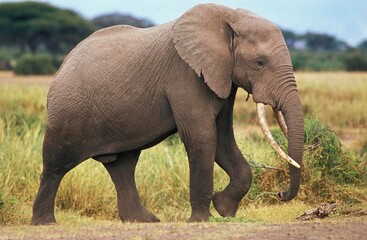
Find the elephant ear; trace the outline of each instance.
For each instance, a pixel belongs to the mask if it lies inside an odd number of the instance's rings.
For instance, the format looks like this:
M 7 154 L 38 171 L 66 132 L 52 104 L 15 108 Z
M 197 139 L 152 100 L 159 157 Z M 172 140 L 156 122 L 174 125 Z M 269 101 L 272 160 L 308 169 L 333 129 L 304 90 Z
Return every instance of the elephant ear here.
M 177 51 L 181 58 L 196 72 L 199 77 L 203 76 L 204 80 L 211 90 L 215 92 L 218 97 L 223 98 L 227 98 L 230 94 L 232 83 L 232 71 L 234 62 L 232 54 L 231 45 L 233 38 L 233 31 L 230 25 L 229 17 L 230 19 L 234 10 L 225 7 L 213 4 L 202 4 L 196 6 L 188 11 L 179 18 L 175 24 L 173 31 L 173 40 Z

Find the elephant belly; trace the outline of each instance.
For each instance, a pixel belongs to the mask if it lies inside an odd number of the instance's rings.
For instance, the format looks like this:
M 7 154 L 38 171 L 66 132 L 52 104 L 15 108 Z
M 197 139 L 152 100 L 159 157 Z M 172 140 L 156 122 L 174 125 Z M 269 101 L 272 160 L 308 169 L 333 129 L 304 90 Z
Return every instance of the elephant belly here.
M 109 116 L 99 117 L 106 120 L 101 121 L 96 125 L 90 123 L 90 129 L 94 130 L 90 136 L 85 137 L 85 139 L 93 139 L 92 144 L 88 144 L 91 148 L 87 151 L 88 157 L 106 155 L 108 156 L 103 156 L 103 159 L 96 159 L 102 161 L 110 161 L 116 156 L 109 156 L 117 153 L 125 152 L 137 149 L 143 149 L 148 148 L 157 144 L 176 131 L 176 125 L 169 107 L 164 106 L 165 104 L 161 103 L 159 107 L 152 106 L 146 109 L 141 109 L 137 106 L 129 111 L 129 108 L 124 108 Z

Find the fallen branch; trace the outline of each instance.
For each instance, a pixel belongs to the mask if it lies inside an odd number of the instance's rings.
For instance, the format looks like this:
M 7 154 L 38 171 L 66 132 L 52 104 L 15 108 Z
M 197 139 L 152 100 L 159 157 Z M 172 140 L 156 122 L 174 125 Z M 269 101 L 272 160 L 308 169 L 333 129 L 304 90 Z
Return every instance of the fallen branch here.
M 305 221 L 312 220 L 316 218 L 321 218 L 321 219 L 326 217 L 330 214 L 336 209 L 337 205 L 336 203 L 330 203 L 332 204 L 326 203 L 321 203 L 319 207 L 305 211 L 304 213 L 295 219 L 295 220 L 300 221 Z

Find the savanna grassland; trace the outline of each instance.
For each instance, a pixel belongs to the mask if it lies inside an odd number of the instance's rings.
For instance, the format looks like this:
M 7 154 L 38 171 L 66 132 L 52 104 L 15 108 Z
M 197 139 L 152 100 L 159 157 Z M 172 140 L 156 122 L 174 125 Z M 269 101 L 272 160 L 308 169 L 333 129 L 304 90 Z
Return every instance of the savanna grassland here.
M 240 91 L 236 100 L 234 121 L 236 138 L 242 152 L 253 166 L 254 179 L 250 192 L 241 203 L 236 219 L 221 219 L 213 207 L 213 222 L 260 223 L 281 223 L 290 222 L 306 210 L 314 207 L 322 202 L 337 202 L 339 206 L 334 218 L 342 218 L 345 213 L 367 210 L 367 189 L 364 185 L 367 181 L 367 73 L 308 73 L 298 72 L 296 76 L 304 108 L 306 133 L 304 161 L 305 165 L 301 190 L 297 198 L 289 203 L 279 203 L 273 194 L 285 186 L 287 179 L 285 171 L 286 164 L 281 161 L 263 138 L 256 121 L 255 105 L 251 99 L 246 102 L 247 93 Z M 46 101 L 47 89 L 52 77 L 19 77 L 7 72 L 0 72 L 0 225 L 21 225 L 30 223 L 31 206 L 37 192 L 42 164 L 41 152 L 46 118 Z M 178 137 L 174 135 L 153 148 L 143 151 L 137 167 L 136 179 L 140 196 L 144 205 L 164 222 L 183 222 L 190 216 L 189 193 L 189 176 L 185 150 Z M 115 190 L 109 176 L 101 164 L 93 160 L 88 160 L 67 174 L 61 184 L 56 201 L 56 218 L 60 224 L 114 224 L 118 221 Z M 215 191 L 223 189 L 229 180 L 225 173 L 216 165 L 215 172 Z M 286 143 L 277 126 L 273 125 L 273 132 L 278 142 L 286 149 Z M 261 164 L 273 166 L 279 170 L 260 168 Z M 129 229 L 138 226 L 127 225 Z M 272 118 L 270 110 L 268 114 Z

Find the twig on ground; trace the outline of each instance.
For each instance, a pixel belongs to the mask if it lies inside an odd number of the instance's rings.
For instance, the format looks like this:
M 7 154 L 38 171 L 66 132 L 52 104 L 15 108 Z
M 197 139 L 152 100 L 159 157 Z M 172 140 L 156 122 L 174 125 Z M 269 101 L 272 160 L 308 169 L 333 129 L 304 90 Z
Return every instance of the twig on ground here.
M 305 211 L 305 212 L 294 220 L 299 221 L 303 221 L 312 220 L 316 218 L 324 218 L 328 216 L 336 209 L 337 205 L 336 203 L 321 203 L 319 207 Z

